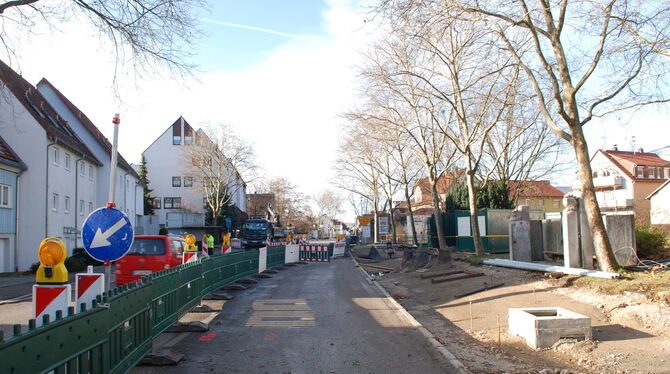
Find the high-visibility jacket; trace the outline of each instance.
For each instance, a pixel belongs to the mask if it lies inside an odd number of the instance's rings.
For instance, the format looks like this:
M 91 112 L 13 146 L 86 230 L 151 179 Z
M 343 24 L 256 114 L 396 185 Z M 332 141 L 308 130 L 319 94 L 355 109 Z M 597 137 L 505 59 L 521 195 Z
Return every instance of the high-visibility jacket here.
M 210 234 L 207 238 L 207 242 L 208 248 L 214 248 L 214 237 L 211 235 Z

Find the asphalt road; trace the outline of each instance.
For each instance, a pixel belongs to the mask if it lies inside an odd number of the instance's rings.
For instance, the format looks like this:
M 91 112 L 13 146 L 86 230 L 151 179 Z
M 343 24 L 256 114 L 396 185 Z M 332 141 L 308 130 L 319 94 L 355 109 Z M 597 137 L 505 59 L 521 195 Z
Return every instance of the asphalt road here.
M 184 354 L 186 359 L 176 367 L 136 367 L 132 374 L 175 373 L 442 373 L 454 372 L 447 362 L 402 314 L 396 310 L 380 291 L 365 278 L 349 259 L 338 259 L 328 263 L 311 263 L 287 268 L 269 279 L 262 279 L 250 289 L 234 293 L 236 297 L 223 305 L 219 313 L 210 324 L 210 331 L 205 333 L 184 333 L 170 349 L 174 352 Z

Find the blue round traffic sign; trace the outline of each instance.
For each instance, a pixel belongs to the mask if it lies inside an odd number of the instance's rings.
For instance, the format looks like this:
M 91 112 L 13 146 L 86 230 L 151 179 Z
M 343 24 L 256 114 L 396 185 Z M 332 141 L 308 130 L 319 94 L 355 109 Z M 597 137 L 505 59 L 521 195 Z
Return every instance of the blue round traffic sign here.
M 87 217 L 82 226 L 82 239 L 85 250 L 91 257 L 99 261 L 115 261 L 124 256 L 132 245 L 134 234 L 133 226 L 128 218 L 122 211 L 112 208 L 102 207 L 94 211 Z

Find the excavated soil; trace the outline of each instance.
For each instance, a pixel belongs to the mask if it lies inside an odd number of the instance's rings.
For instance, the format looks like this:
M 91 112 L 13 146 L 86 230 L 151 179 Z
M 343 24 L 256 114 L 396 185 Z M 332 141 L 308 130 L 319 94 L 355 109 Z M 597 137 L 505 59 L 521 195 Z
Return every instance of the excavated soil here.
M 630 293 L 615 296 L 598 294 L 592 291 L 572 286 L 575 276 L 549 280 L 541 273 L 487 266 L 474 266 L 459 260 L 458 254 L 454 266 L 437 265 L 424 272 L 400 273 L 400 258 L 377 261 L 358 259 L 361 264 L 369 264 L 397 269 L 389 274 L 372 268 L 365 270 L 420 322 L 436 336 L 473 373 L 670 373 L 670 306 L 652 302 L 640 294 Z M 524 340 L 507 332 L 507 309 L 520 307 L 562 307 L 592 318 L 593 341 L 562 340 L 549 349 L 535 350 L 526 345 Z M 430 279 L 421 279 L 421 274 L 461 270 L 483 273 L 482 276 L 432 284 Z M 501 283 L 505 285 L 468 296 L 457 296 Z

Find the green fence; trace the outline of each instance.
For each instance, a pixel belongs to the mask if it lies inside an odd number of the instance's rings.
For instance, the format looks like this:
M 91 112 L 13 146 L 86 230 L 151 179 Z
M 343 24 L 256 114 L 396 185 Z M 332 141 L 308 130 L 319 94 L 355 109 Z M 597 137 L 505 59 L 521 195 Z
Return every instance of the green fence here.
M 14 325 L 14 336 L 5 339 L 0 330 L 0 362 L 3 374 L 43 373 L 52 371 L 56 374 L 65 373 L 125 373 L 137 364 L 152 349 L 152 341 L 193 307 L 199 304 L 204 296 L 234 281 L 257 273 L 259 265 L 259 249 L 209 257 L 171 269 L 152 274 L 132 284 L 117 287 L 98 297 L 91 308 L 75 315 L 74 308 L 70 307 L 66 316 L 57 313 L 56 321 L 50 321 L 46 315 L 44 327 L 36 328 L 35 320 L 29 320 L 28 331 L 21 333 L 21 325 Z M 285 247 L 268 248 L 267 268 L 284 264 Z

